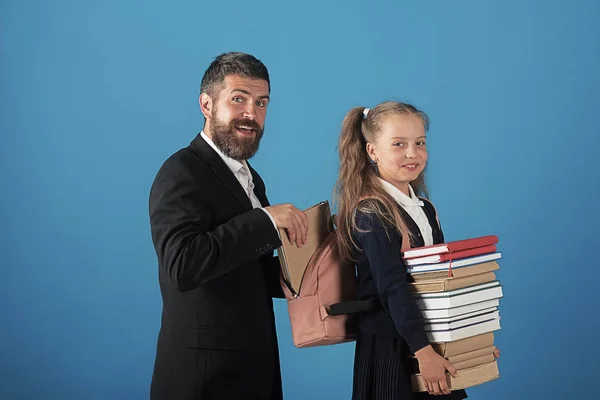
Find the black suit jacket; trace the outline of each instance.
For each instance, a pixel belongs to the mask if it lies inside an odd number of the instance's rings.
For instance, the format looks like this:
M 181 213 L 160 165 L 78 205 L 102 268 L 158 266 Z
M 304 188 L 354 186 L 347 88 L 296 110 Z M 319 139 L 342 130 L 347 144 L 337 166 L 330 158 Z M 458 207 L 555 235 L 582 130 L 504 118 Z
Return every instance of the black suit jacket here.
M 163 309 L 150 395 L 153 400 L 202 399 L 281 399 L 282 395 L 279 361 L 272 297 L 283 297 L 279 282 L 280 267 L 272 251 L 282 245 L 277 232 L 266 212 L 253 208 L 250 200 L 233 174 L 219 156 L 199 134 L 189 146 L 180 150 L 167 159 L 158 172 L 150 192 L 149 208 L 152 238 L 158 259 L 160 287 L 163 301 Z M 255 185 L 254 191 L 263 206 L 268 206 L 264 183 L 255 170 L 250 167 Z

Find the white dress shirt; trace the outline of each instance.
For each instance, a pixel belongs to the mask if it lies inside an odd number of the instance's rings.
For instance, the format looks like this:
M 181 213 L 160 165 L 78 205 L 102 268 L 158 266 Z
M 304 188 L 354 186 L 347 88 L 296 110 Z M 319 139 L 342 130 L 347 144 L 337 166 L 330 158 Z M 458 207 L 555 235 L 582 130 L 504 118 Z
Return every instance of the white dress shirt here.
M 425 204 L 415 194 L 411 186 L 409 186 L 410 197 L 408 196 L 390 183 L 380 178 L 379 179 L 383 187 L 409 215 L 416 223 L 421 233 L 425 246 L 432 245 L 433 243 L 432 229 L 429 223 L 429 221 L 422 207 Z
M 224 154 L 221 150 L 217 148 L 213 141 L 202 131 L 201 134 L 202 138 L 215 150 L 232 172 L 251 201 L 253 207 L 262 209 L 268 216 L 276 229 L 277 227 L 275 221 L 269 212 L 263 207 L 253 191 L 254 185 L 248 166 L 245 160 L 241 162 L 230 157 Z

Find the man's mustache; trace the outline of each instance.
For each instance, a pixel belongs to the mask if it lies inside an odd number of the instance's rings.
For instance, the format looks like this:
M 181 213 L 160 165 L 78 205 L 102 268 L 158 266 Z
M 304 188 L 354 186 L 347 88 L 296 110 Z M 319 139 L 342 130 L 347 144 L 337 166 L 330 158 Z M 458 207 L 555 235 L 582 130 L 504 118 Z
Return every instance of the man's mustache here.
M 257 133 L 261 133 L 262 129 L 258 123 L 254 120 L 248 119 L 236 119 L 232 121 L 231 125 L 235 127 L 244 126 L 254 129 Z

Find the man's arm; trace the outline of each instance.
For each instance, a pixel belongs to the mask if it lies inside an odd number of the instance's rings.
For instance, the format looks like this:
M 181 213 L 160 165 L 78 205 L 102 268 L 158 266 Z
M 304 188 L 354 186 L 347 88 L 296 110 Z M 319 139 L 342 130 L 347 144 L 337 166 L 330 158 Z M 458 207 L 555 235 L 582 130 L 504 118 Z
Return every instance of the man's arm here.
M 279 257 L 275 256 L 268 257 L 268 261 L 265 265 L 266 270 L 265 273 L 266 278 L 270 291 L 271 297 L 276 298 L 285 298 L 285 296 L 280 282 L 281 276 L 281 266 L 280 262 Z
M 160 170 L 151 190 L 149 206 L 152 236 L 159 262 L 160 267 L 176 289 L 182 291 L 192 290 L 203 283 L 219 277 L 239 266 L 255 260 L 281 245 L 277 232 L 267 214 L 262 209 L 255 209 L 239 215 L 209 231 L 212 210 L 203 202 L 204 196 L 210 189 L 201 187 L 191 173 L 174 160 L 170 160 Z

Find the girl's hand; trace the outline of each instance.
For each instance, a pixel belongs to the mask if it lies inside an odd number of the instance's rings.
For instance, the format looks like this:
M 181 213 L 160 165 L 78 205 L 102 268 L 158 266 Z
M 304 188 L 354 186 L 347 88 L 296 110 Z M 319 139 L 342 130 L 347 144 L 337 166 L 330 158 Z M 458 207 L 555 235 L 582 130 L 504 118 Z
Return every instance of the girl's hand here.
M 450 362 L 435 352 L 431 345 L 425 347 L 414 353 L 418 361 L 420 373 L 429 393 L 435 395 L 450 394 L 446 378 L 446 371 L 450 372 L 451 376 L 457 377 L 457 370 Z

